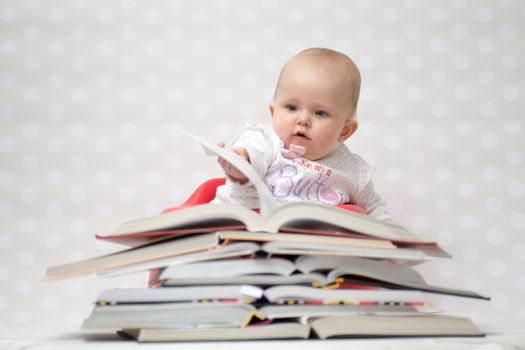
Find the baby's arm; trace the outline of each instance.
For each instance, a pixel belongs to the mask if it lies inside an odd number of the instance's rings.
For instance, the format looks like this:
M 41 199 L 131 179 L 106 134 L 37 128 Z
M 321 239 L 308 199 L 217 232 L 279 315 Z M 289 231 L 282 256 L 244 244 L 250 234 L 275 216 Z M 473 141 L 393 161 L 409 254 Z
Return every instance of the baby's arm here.
M 223 158 L 219 156 L 218 161 L 227 176 L 231 178 L 234 181 L 240 184 L 244 184 L 249 181 L 246 176 L 230 163 Z M 250 161 L 247 149 L 243 147 L 233 147 L 229 149 L 229 150 L 244 158 L 250 163 Z M 223 148 L 225 147 L 224 141 L 218 144 L 218 145 Z

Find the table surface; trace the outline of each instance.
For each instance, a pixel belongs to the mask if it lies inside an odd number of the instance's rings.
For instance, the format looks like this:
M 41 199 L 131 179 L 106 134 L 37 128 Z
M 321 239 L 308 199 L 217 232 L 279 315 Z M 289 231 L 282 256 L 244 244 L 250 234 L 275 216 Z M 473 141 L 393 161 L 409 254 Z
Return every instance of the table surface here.
M 23 349 L 44 350 L 78 349 L 83 350 L 94 349 L 98 350 L 155 349 L 186 349 L 205 350 L 209 349 L 222 350 L 248 349 L 255 350 L 279 350 L 300 348 L 302 350 L 358 350 L 439 350 L 443 349 L 466 350 L 476 349 L 483 350 L 508 350 L 525 349 L 525 319 L 516 319 L 512 320 L 486 320 L 477 323 L 479 328 L 486 333 L 487 337 L 465 338 L 405 338 L 359 339 L 309 340 L 281 340 L 247 341 L 193 342 L 165 343 L 140 343 L 130 340 L 125 340 L 113 333 L 86 332 L 70 326 L 56 325 L 35 325 L 0 328 L 0 349 L 19 350 Z

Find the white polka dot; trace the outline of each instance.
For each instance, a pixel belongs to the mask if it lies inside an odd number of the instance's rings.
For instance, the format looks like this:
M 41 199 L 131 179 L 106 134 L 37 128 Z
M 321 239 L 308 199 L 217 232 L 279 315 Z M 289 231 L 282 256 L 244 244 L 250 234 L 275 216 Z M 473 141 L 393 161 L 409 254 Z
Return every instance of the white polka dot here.
M 46 204 L 46 212 L 48 217 L 54 219 L 52 218 L 57 218 L 61 216 L 63 212 L 63 206 L 61 202 L 55 201 L 51 201 Z
M 0 295 L 0 310 L 6 309 L 9 304 L 9 301 L 7 297 L 1 294 Z M 0 325 L 2 324 L 1 322 Z
M 374 69 L 375 65 L 375 61 L 373 57 L 364 55 L 365 56 L 361 56 L 358 60 L 358 65 L 361 71 L 370 71 Z
M 516 135 L 520 134 L 521 130 L 521 124 L 519 120 L 511 119 L 512 120 L 507 120 L 503 125 L 505 132 L 506 132 L 511 135 Z
M 62 171 L 58 170 L 50 170 L 47 174 L 47 181 L 49 185 L 57 186 L 63 184 L 64 176 Z
M 453 65 L 456 70 L 464 71 L 465 70 L 469 68 L 470 64 L 470 63 L 468 56 L 461 54 L 453 57 Z
M 393 151 L 397 150 L 401 148 L 401 140 L 398 136 L 390 135 L 392 136 L 387 136 L 384 140 L 384 144 L 387 150 Z
M 10 170 L 4 169 L 0 169 L 0 184 L 1 186 L 5 186 L 10 184 L 13 182 L 14 176 L 12 171 Z
M 28 25 L 24 30 L 24 37 L 28 40 L 33 41 L 39 39 L 41 34 L 41 31 L 39 27 L 35 25 Z
M 491 101 L 485 101 L 480 104 L 480 115 L 486 118 L 493 118 L 497 116 L 497 112 L 496 105 Z
M 517 277 L 516 278 L 514 281 L 514 285 L 517 290 L 521 292 L 525 292 L 525 275 L 521 275 Z
M 420 56 L 412 55 L 408 55 L 405 60 L 405 64 L 406 68 L 410 71 L 419 71 L 421 68 L 423 64 L 422 58 Z
M 489 244 L 496 246 L 500 245 L 504 243 L 505 237 L 504 233 L 501 230 L 497 229 L 492 229 L 486 232 L 486 239 Z
M 452 171 L 447 167 L 439 167 L 437 168 L 436 168 L 433 174 L 436 181 L 441 182 L 446 182 L 450 180 Z
M 150 9 L 152 10 L 148 10 L 145 15 L 146 22 L 147 22 L 150 24 L 157 24 L 161 22 L 162 17 L 161 12 L 157 9 Z
M 40 91 L 35 88 L 30 88 L 23 91 L 23 99 L 26 104 L 35 104 L 40 101 L 40 97 L 41 97 Z
M 82 282 L 78 281 L 71 281 L 70 283 L 69 281 L 66 287 L 66 292 L 70 295 L 75 296 L 79 296 L 83 295 L 84 291 L 84 285 Z
M 433 7 L 435 8 L 431 8 L 428 14 L 428 16 L 429 20 L 433 23 L 441 23 L 445 19 L 446 15 L 442 8 L 437 7 Z
M 510 102 L 516 101 L 520 97 L 520 93 L 518 87 L 516 86 L 505 86 L 503 90 L 503 95 L 504 99 Z
M 15 54 L 17 50 L 17 46 L 15 42 L 11 40 L 5 40 L 1 42 L 0 43 L 0 51 L 3 55 L 10 56 L 14 55 Z
M 9 267 L 5 265 L 1 264 L 0 265 L 0 281 L 5 280 L 7 280 L 11 275 L 11 273 Z
M 250 72 L 245 72 L 247 73 L 243 73 L 240 77 L 240 85 L 245 88 L 248 88 L 253 87 L 256 85 L 257 81 L 256 75 L 254 73 Z
M 441 214 L 449 214 L 452 212 L 453 206 L 450 200 L 448 199 L 438 199 L 435 204 L 435 207 L 437 211 Z
M 403 211 L 404 207 L 403 202 L 400 200 L 388 200 L 387 202 L 387 206 L 388 212 L 392 215 L 401 215 Z
M 113 176 L 111 171 L 109 170 L 100 170 L 95 173 L 95 178 L 97 183 L 101 185 L 107 185 L 111 184 L 113 180 Z
M 450 246 L 454 243 L 455 239 L 455 237 L 453 233 L 447 230 L 444 230 L 437 233 L 437 243 L 441 246 L 445 247 Z
M 522 197 L 525 193 L 525 187 L 523 183 L 517 182 L 513 182 L 508 185 L 508 192 L 511 197 L 518 198 Z
M 413 136 L 421 136 L 424 132 L 424 123 L 418 120 L 414 120 L 409 122 L 407 127 L 408 131 L 409 134 Z
M 479 251 L 477 247 L 471 246 L 467 246 L 462 249 L 462 259 L 467 262 L 472 262 L 470 263 L 477 262 L 479 259 Z
M 59 121 L 63 119 L 64 115 L 64 107 L 63 105 L 53 104 L 48 107 L 48 113 L 49 119 L 53 120 L 54 121 Z
M 99 41 L 96 45 L 96 51 L 99 56 L 104 56 L 102 57 L 110 56 L 113 54 L 114 50 L 114 45 L 111 41 L 107 40 L 101 40 L 103 41 Z
M 511 150 L 506 153 L 505 158 L 506 161 L 509 166 L 514 167 L 518 167 L 522 165 L 523 161 L 523 156 L 521 152 L 516 150 Z
M 419 232 L 427 230 L 428 226 L 428 220 L 426 217 L 422 216 L 413 216 L 411 220 L 411 225 L 412 229 Z
M 519 230 L 525 230 L 525 214 L 513 214 L 511 217 L 510 223 L 512 228 Z M 525 246 L 522 246 L 522 248 L 525 248 Z
M 33 294 L 34 288 L 33 284 L 31 281 L 27 280 L 22 280 L 18 282 L 15 287 L 18 294 L 20 295 L 27 296 Z
M 505 70 L 511 71 L 516 69 L 518 65 L 518 60 L 515 56 L 511 54 L 507 54 L 507 55 L 502 56 L 500 62 L 502 66 Z
M 98 87 L 103 88 L 109 88 L 113 85 L 114 81 L 114 77 L 109 73 L 101 73 L 96 76 L 97 85 Z M 122 93 L 121 95 L 121 100 L 122 98 Z
M 62 24 L 64 21 L 66 17 L 66 14 L 64 10 L 60 9 L 52 9 L 49 13 L 49 21 L 55 24 Z
M 137 130 L 137 129 L 136 125 L 130 122 L 128 122 L 123 125 L 120 130 L 120 133 L 122 137 L 127 139 L 134 138 L 136 134 Z
M 109 24 L 113 22 L 114 16 L 113 11 L 109 9 L 103 9 L 99 11 L 98 10 L 97 17 L 98 22 L 104 25 L 105 25 Z
M 0 119 L 6 121 L 12 120 L 15 118 L 16 114 L 16 109 L 14 106 L 10 105 L 9 105 L 4 104 L 0 105 Z
M 460 226 L 465 230 L 470 231 L 477 227 L 478 223 L 478 221 L 475 216 L 468 214 L 467 215 L 463 215 L 460 219 Z
M 397 53 L 399 49 L 399 47 L 398 43 L 394 40 L 384 40 L 382 44 L 382 52 L 386 54 L 387 55 L 393 55 Z
M 206 88 L 204 87 L 208 86 L 208 79 L 209 81 L 208 75 L 202 72 L 197 72 L 199 73 L 195 73 L 192 78 L 192 85 L 198 88 Z
M 485 23 L 489 22 L 492 18 L 493 17 L 493 13 L 491 9 L 486 7 L 482 7 L 478 9 L 477 10 L 475 14 L 476 15 L 476 19 L 480 22 Z
M 432 138 L 432 144 L 434 149 L 443 151 L 444 150 L 448 149 L 450 144 L 450 141 L 448 136 L 443 134 L 438 134 Z
M 311 28 L 310 33 L 312 38 L 317 41 L 322 41 L 326 39 L 327 31 L 326 27 L 322 25 L 318 24 L 319 25 L 315 25 Z
M 484 167 L 483 170 L 483 178 L 488 181 L 491 182 L 495 182 L 499 180 L 500 176 L 500 169 L 496 167 L 492 166 L 488 166 L 490 167 Z
M 12 241 L 11 237 L 7 234 L 3 233 L 0 233 L 0 250 L 7 250 L 11 245 Z
M 491 150 L 496 149 L 499 143 L 498 137 L 496 135 L 492 134 L 486 134 L 481 136 L 481 146 L 486 149 Z
M 44 310 L 49 311 L 54 311 L 58 309 L 60 303 L 59 302 L 58 298 L 55 296 L 45 296 L 42 300 L 41 305 Z
M 438 55 L 443 54 L 446 50 L 446 45 L 444 41 L 440 39 L 432 39 L 431 41 L 430 39 L 429 46 L 430 50 L 434 55 Z
M 499 213 L 501 211 L 502 207 L 502 202 L 500 198 L 497 198 L 493 197 L 486 200 L 485 201 L 485 209 L 488 213 L 493 214 Z
M 122 38 L 126 41 L 133 41 L 136 39 L 137 35 L 137 30 L 134 26 L 130 25 L 126 25 L 124 26 L 123 26 L 120 33 Z
M 420 168 L 425 165 L 425 157 L 423 153 L 419 152 L 413 152 L 409 154 L 408 158 L 408 162 L 411 167 L 416 168 Z
M 497 277 L 501 277 L 505 275 L 506 273 L 506 266 L 503 262 L 497 261 L 493 262 L 491 262 L 488 267 L 488 272 L 493 276 Z
M 393 87 L 394 86 L 398 85 L 400 80 L 399 75 L 397 72 L 393 71 L 387 71 L 383 78 L 383 82 L 385 86 Z
M 215 98 L 217 101 L 218 102 L 222 104 L 227 104 L 231 102 L 232 98 L 232 92 L 230 89 L 226 88 L 222 88 L 216 91 Z
M 20 223 L 19 227 L 21 232 L 26 234 L 30 234 L 35 232 L 37 228 L 37 226 L 34 220 L 30 218 L 26 219 L 23 219 Z
M 86 231 L 87 226 L 86 222 L 82 219 L 78 218 L 72 218 L 70 221 L 69 226 L 68 226 L 71 231 L 76 234 L 81 234 Z
M 31 322 L 33 318 L 31 313 L 26 311 L 17 311 L 16 313 L 15 311 L 13 318 L 16 323 L 27 324 Z
M 494 84 L 496 79 L 495 77 L 495 73 L 493 71 L 489 70 L 484 70 L 480 72 L 478 76 L 478 79 L 481 85 L 486 86 L 490 86 Z
M 78 25 L 73 28 L 71 33 L 74 40 L 81 41 L 87 39 L 88 35 L 89 37 L 89 32 L 87 28 L 86 27 L 81 25 Z
M 132 202 L 136 197 L 136 191 L 133 187 L 127 186 L 125 186 L 120 189 L 120 197 L 122 201 L 127 202 Z
M 246 24 L 255 24 L 257 19 L 256 12 L 252 9 L 242 9 L 239 14 L 239 18 L 241 23 Z
M 473 155 L 469 152 L 464 151 L 459 153 L 458 153 L 456 157 L 456 160 L 459 165 L 464 168 L 468 168 L 472 167 L 473 163 L 474 163 L 474 159 Z
M 35 201 L 38 197 L 38 192 L 34 187 L 30 186 L 26 186 L 21 189 L 21 197 L 24 202 L 28 202 L 30 203 Z
M 443 86 L 447 83 L 448 79 L 448 78 L 445 72 L 441 71 L 437 70 L 439 71 L 432 71 L 431 76 L 431 81 L 433 85 L 438 86 Z
M 400 115 L 400 108 L 399 104 L 395 103 L 386 103 L 383 109 L 384 115 L 384 116 L 389 119 L 398 119 Z
M 120 160 L 121 167 L 126 170 L 131 170 L 135 169 L 136 163 L 136 159 L 134 155 L 130 154 L 126 154 L 122 156 Z
M 254 105 L 248 104 L 243 104 L 240 108 L 240 114 L 243 120 L 255 120 L 257 116 L 257 109 Z
M 492 307 L 498 310 L 502 310 L 507 308 L 509 305 L 509 298 L 507 294 L 503 293 L 496 293 L 491 295 L 490 299 L 490 303 Z
M 357 35 L 359 39 L 364 40 L 370 40 L 374 35 L 374 31 L 373 27 L 365 24 L 366 25 L 362 25 L 357 28 Z
M 195 120 L 202 121 L 207 120 L 209 116 L 209 109 L 206 105 L 200 104 L 198 104 L 193 107 L 192 111 L 192 115 Z
M 169 157 L 168 162 L 170 169 L 174 170 L 178 170 L 182 169 L 185 163 L 185 159 L 182 155 L 178 154 L 174 154 Z
M 88 162 L 87 158 L 82 154 L 75 154 L 71 159 L 71 167 L 75 170 L 80 171 L 86 169 Z
M 401 181 L 402 177 L 402 171 L 398 168 L 389 168 L 391 169 L 387 169 L 385 175 L 387 182 L 392 183 L 398 183 Z
M 391 24 L 397 21 L 398 17 L 398 14 L 394 9 L 390 8 L 386 8 L 381 11 L 380 15 L 382 22 L 386 23 L 387 24 Z
M 477 45 L 478 51 L 482 54 L 489 54 L 493 52 L 494 50 L 494 46 L 493 42 L 489 39 L 480 39 L 479 41 L 478 39 Z
M 466 86 L 461 86 L 454 89 L 454 96 L 458 101 L 462 102 L 466 102 L 470 100 L 472 95 L 471 92 L 470 88 Z
M 112 211 L 112 206 L 110 203 L 104 202 L 100 202 L 95 205 L 95 214 L 100 218 L 106 218 L 111 217 Z
M 215 129 L 217 136 L 221 137 L 222 138 L 228 138 L 232 136 L 233 132 L 233 128 L 230 124 L 225 122 L 222 122 L 218 124 Z
M 475 195 L 476 191 L 476 188 L 474 184 L 472 183 L 466 182 L 468 183 L 462 183 L 458 188 L 458 193 L 461 197 L 466 198 L 471 198 Z
M 11 24 L 16 22 L 18 18 L 18 14 L 16 9 L 7 7 L 3 9 L 0 14 L 1 21 L 5 23 Z
M 409 187 L 409 192 L 412 198 L 418 200 L 424 199 L 426 197 L 427 191 L 426 187 L 422 184 L 414 184 Z
M 222 25 L 216 28 L 215 34 L 218 39 L 222 41 L 227 41 L 231 38 L 232 34 L 231 30 L 228 26 L 224 25 Z
M 456 272 L 456 268 L 454 264 L 450 262 L 444 262 L 439 265 L 438 272 L 440 276 L 446 279 L 450 279 L 454 276 Z
M 152 185 L 160 183 L 160 182 L 162 178 L 161 172 L 157 169 L 148 169 L 144 175 L 144 179 L 145 183 Z
M 85 187 L 78 185 L 76 185 L 71 188 L 70 193 L 70 198 L 75 202 L 82 202 L 86 200 L 87 196 L 87 191 Z
M 409 39 L 410 40 L 416 40 L 420 38 L 421 34 L 421 32 L 419 28 L 416 24 L 410 24 L 406 26 L 405 29 L 404 34 L 405 32 L 405 37 Z
M 463 283 L 464 289 L 472 291 L 475 291 L 479 293 L 481 290 L 481 285 L 479 280 L 475 278 L 466 278 Z

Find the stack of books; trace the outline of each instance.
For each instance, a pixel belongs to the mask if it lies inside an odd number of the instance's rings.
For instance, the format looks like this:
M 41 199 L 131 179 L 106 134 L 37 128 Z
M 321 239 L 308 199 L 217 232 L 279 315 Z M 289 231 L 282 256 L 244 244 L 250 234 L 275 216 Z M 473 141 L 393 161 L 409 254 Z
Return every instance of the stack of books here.
M 97 238 L 128 245 L 127 249 L 112 254 L 49 268 L 46 278 L 50 280 L 86 274 L 96 274 L 107 277 L 142 271 L 151 271 L 150 285 L 143 288 L 126 288 L 106 290 L 99 295 L 92 311 L 83 324 L 84 329 L 109 329 L 141 341 L 177 341 L 263 339 L 408 336 L 479 336 L 483 335 L 468 318 L 420 311 L 428 302 L 429 292 L 465 298 L 489 299 L 472 291 L 428 285 L 413 266 L 431 259 L 451 257 L 434 242 L 423 241 L 399 225 L 379 221 L 350 211 L 308 202 L 288 203 L 278 207 L 271 207 L 268 193 L 258 185 L 262 205 L 259 212 L 227 204 L 203 204 L 124 223 L 110 234 L 97 236 Z M 240 169 L 247 166 L 213 145 L 197 140 L 210 151 L 224 157 Z M 253 184 L 259 181 L 247 168 L 246 172 Z

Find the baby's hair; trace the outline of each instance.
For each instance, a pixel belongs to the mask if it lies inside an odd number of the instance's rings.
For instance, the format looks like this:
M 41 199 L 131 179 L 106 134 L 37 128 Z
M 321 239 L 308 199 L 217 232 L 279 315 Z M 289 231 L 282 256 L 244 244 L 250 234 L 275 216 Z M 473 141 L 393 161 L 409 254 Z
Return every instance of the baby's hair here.
M 311 59 L 312 63 L 317 64 L 321 67 L 325 67 L 329 66 L 336 69 L 336 73 L 340 74 L 346 79 L 347 89 L 349 93 L 349 101 L 351 108 L 351 113 L 350 118 L 355 119 L 357 107 L 360 92 L 361 78 L 360 73 L 358 68 L 352 59 L 346 55 L 337 51 L 325 48 L 309 48 L 300 52 L 291 58 L 283 67 L 279 76 L 275 91 L 277 92 L 283 74 L 290 63 L 302 58 L 306 58 Z

